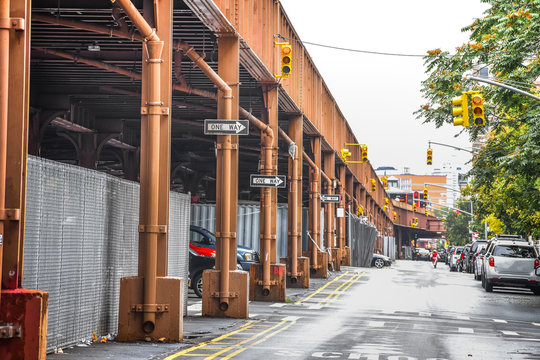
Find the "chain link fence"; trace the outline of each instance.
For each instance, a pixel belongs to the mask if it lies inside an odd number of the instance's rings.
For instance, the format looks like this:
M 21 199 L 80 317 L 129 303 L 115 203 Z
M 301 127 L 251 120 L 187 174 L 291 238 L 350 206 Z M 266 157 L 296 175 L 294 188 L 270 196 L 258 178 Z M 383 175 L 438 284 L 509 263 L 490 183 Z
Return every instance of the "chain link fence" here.
M 137 275 L 138 258 L 139 184 L 121 179 L 99 172 L 35 157 L 29 157 L 28 162 L 26 215 L 23 275 L 23 287 L 49 291 L 47 350 L 90 340 L 94 331 L 98 336 L 117 333 L 120 277 Z M 170 197 L 169 260 L 168 264 L 169 276 L 185 278 L 185 288 L 184 311 L 187 305 L 187 287 L 190 196 L 172 192 Z

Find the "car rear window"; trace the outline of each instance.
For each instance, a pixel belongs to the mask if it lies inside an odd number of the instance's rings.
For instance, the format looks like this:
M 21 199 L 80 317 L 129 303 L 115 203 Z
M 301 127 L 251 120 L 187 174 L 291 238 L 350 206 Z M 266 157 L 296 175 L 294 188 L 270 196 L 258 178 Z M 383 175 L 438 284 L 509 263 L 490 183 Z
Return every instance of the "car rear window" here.
M 536 258 L 535 253 L 533 247 L 515 246 L 511 246 L 499 245 L 495 247 L 493 252 L 493 256 L 498 256 L 518 258 Z

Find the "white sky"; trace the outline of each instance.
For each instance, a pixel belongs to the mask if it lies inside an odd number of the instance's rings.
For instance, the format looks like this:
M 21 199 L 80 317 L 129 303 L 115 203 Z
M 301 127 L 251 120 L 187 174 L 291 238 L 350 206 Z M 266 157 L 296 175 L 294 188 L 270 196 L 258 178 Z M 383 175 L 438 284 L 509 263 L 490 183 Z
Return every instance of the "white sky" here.
M 373 167 L 392 166 L 402 171 L 406 165 L 415 174 L 430 174 L 434 168 L 441 168 L 444 160 L 467 169 L 471 167 L 465 163 L 470 159 L 470 153 L 434 145 L 433 166 L 425 165 L 428 140 L 471 149 L 468 134 L 462 133 L 458 138 L 453 137 L 463 128 L 447 124 L 437 130 L 434 125 L 424 124 L 412 114 L 426 102 L 420 94 L 421 83 L 426 77 L 422 58 L 386 56 L 356 53 L 305 45 L 314 62 L 359 141 L 368 145 L 368 156 Z M 367 1 L 363 0 L 280 0 L 297 33 L 303 41 L 354 49 L 395 53 L 416 54 L 426 54 L 427 50 L 438 48 L 454 53 L 456 47 L 467 41 L 469 34 L 461 32 L 461 28 L 473 22 L 475 18 L 483 17 L 483 11 L 489 7 L 478 0 L 408 0 Z

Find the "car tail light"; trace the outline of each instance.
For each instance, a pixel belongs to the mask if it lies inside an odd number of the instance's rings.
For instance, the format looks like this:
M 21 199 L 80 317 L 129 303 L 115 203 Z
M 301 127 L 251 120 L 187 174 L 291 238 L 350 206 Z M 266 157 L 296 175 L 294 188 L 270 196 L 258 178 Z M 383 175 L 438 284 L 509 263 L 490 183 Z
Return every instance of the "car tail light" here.
M 539 259 L 535 259 L 534 264 L 534 269 L 538 269 L 536 268 L 540 267 L 540 261 Z
M 462 252 L 460 259 L 463 260 L 464 259 L 464 255 Z
M 490 257 L 489 260 L 489 266 L 494 267 L 494 257 Z

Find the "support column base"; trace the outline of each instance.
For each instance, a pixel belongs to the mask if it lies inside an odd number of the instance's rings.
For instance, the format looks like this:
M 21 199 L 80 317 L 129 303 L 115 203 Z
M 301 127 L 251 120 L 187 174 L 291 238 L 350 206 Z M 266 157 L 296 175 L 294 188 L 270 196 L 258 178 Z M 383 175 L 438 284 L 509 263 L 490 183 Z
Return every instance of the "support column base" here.
M 156 312 L 155 327 L 151 333 L 147 333 L 143 331 L 143 312 L 136 308 L 137 305 L 144 304 L 144 277 L 125 277 L 121 279 L 120 290 L 120 303 L 119 312 L 118 335 L 117 340 L 126 342 L 147 340 L 149 338 L 153 341 L 177 342 L 182 340 L 183 336 L 183 319 L 184 279 L 180 278 L 166 277 L 158 277 L 156 280 L 156 303 L 159 305 L 167 305 L 166 311 Z
M 219 295 L 221 270 L 206 270 L 203 272 L 202 311 L 202 315 L 210 317 L 222 317 L 244 319 L 249 318 L 248 297 L 248 288 L 249 274 L 244 271 L 231 270 L 229 273 L 229 292 L 235 296 L 228 298 L 229 302 L 227 310 L 224 311 L 220 309 L 220 300 Z
M 18 289 L 14 290 L 1 290 L 1 299 L 0 318 L 3 322 L 12 324 L 20 327 L 19 335 L 8 339 L 0 339 L 0 352 L 2 359 L 21 360 L 35 359 L 40 360 L 46 360 L 46 354 L 47 327 L 48 313 L 48 293 L 42 291 L 26 289 Z
M 270 264 L 270 281 L 272 284 L 270 287 L 270 291 L 268 295 L 263 295 L 263 286 L 260 284 L 263 280 L 263 268 L 262 264 L 252 264 L 250 270 L 250 286 L 249 299 L 252 301 L 279 302 L 285 302 L 286 283 L 285 276 L 286 270 L 286 266 L 281 264 Z
M 310 268 L 310 277 L 315 278 L 322 278 L 326 279 L 329 275 L 328 265 L 329 261 L 328 258 L 329 254 L 326 252 L 321 252 L 317 251 L 317 261 L 318 267 L 315 269 L 311 263 Z M 303 252 L 303 256 L 309 258 L 312 254 L 309 252 Z
M 351 266 L 351 251 L 350 247 L 347 246 L 342 249 L 342 253 L 341 264 L 343 266 Z
M 281 258 L 279 263 L 286 265 L 287 272 L 286 281 L 286 287 L 291 288 L 309 288 L 309 273 L 310 269 L 309 264 L 309 257 L 297 257 L 297 271 L 298 275 L 295 282 L 291 281 L 290 270 L 292 267 L 291 263 L 291 259 L 287 257 L 288 258 Z
M 342 254 L 342 249 L 338 248 L 332 248 L 328 250 L 330 250 L 331 258 L 329 262 L 333 268 L 334 271 L 340 271 Z

